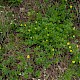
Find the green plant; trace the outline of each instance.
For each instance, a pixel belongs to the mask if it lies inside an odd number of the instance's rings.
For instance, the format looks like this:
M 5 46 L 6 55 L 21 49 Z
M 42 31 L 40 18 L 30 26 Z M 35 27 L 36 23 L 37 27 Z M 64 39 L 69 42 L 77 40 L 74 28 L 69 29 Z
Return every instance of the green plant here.
M 0 78 L 5 79 L 10 79 L 14 80 L 23 79 L 31 79 L 31 77 L 34 77 L 39 78 L 41 75 L 41 71 L 37 68 L 40 67 L 43 69 L 49 68 L 51 65 L 52 64 L 57 64 L 61 62 L 61 61 L 65 59 L 65 57 L 60 57 L 61 55 L 66 56 L 66 54 L 70 56 L 69 63 L 69 68 L 71 69 L 67 69 L 65 73 L 60 76 L 62 76 L 64 77 L 59 79 L 71 80 L 71 78 L 74 74 L 75 71 L 72 69 L 77 68 L 79 69 L 77 65 L 79 65 L 80 60 L 80 56 L 78 46 L 75 39 L 78 33 L 78 31 L 73 28 L 73 22 L 72 24 L 74 14 L 70 13 L 70 8 L 68 9 L 66 9 L 66 1 L 64 4 L 64 0 L 62 0 L 62 4 L 56 3 L 53 5 L 51 4 L 47 5 L 46 9 L 45 10 L 45 14 L 41 14 L 43 13 L 41 11 L 37 12 L 33 10 L 29 12 L 28 13 L 28 18 L 29 16 L 28 22 L 20 24 L 21 25 L 15 25 L 14 20 L 12 20 L 10 25 L 7 24 L 9 23 L 5 23 L 5 28 L 2 27 L 2 24 L 0 24 L 0 32 L 4 38 L 4 35 L 6 38 L 6 32 L 8 32 L 8 38 L 9 42 L 7 43 L 4 42 L 4 46 L 0 45 L 0 49 L 1 55 L 0 53 L 0 58 L 2 58 L 0 61 L 1 62 L 0 66 L 0 70 L 2 70 L 2 74 Z M 16 3 L 16 0 L 12 1 L 13 0 L 7 0 L 12 4 Z M 79 74 L 80 74 L 78 70 L 77 71 L 75 75 L 76 75 L 80 76 Z M 20 2 L 22 0 L 18 1 Z M 48 1 L 46 0 L 45 0 L 46 2 Z M 15 34 L 12 33 L 15 32 Z M 35 71 L 35 75 L 34 73 Z M 36 17 L 33 17 L 34 16 Z M 67 77 L 69 78 L 66 78 Z
M 70 69 L 66 70 L 66 72 L 62 75 L 64 76 L 60 77 L 60 79 L 58 80 L 71 80 L 74 73 L 75 72 L 71 69 Z
M 1 0 L 1 2 L 3 2 L 7 3 L 12 6 L 17 6 L 22 3 L 22 0 L 8 0 L 4 1 L 6 0 Z
M 18 5 L 23 1 L 21 0 L 8 0 L 9 3 L 13 5 Z
M 39 71 L 41 70 L 37 70 L 35 73 L 35 77 L 40 77 L 41 72 Z
M 66 10 L 66 6 L 63 2 L 63 4 L 60 4 L 51 6 L 49 5 L 46 11 L 46 14 L 44 16 L 40 13 L 42 12 L 35 13 L 36 15 L 36 17 L 34 21 L 30 21 L 26 23 L 26 27 L 23 23 L 17 30 L 17 32 L 19 32 L 18 36 L 22 39 L 24 40 L 24 44 L 25 44 L 32 49 L 33 47 L 34 53 L 33 51 L 32 55 L 36 56 L 32 58 L 34 58 L 34 63 L 35 61 L 36 65 L 41 65 L 47 68 L 48 67 L 55 61 L 53 61 L 54 55 L 59 55 L 67 52 L 68 54 L 68 52 L 75 54 L 73 53 L 77 53 L 77 46 L 76 48 L 73 44 L 70 45 L 73 45 L 72 49 L 71 49 L 67 46 L 67 42 L 68 44 L 69 40 L 74 39 L 73 35 L 74 35 L 73 25 L 72 21 L 72 17 L 70 16 L 74 15 L 70 13 L 70 9 Z M 59 59 L 57 63 L 60 61 Z M 72 51 L 73 50 L 75 51 Z

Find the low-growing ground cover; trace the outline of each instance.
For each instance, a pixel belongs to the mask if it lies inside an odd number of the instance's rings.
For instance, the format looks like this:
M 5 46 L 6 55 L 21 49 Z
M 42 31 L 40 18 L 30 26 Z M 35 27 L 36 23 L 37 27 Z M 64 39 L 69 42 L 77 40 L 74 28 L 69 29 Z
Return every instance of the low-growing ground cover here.
M 79 80 L 80 74 L 80 42 L 78 41 L 80 36 L 78 28 L 77 29 L 74 25 L 75 14 L 70 12 L 73 11 L 73 6 L 68 4 L 68 2 L 63 0 L 59 3 L 60 2 L 54 2 L 54 5 L 46 0 L 40 3 L 42 3 L 43 4 L 39 5 L 40 2 L 39 1 L 35 1 L 36 8 L 30 8 L 27 13 L 25 10 L 25 8 L 20 8 L 20 12 L 21 14 L 25 14 L 27 21 L 22 22 L 24 21 L 23 20 L 18 22 L 18 20 L 15 20 L 14 17 L 17 18 L 17 16 L 15 17 L 16 14 L 13 13 L 12 9 L 9 8 L 7 11 L 4 5 L 0 7 L 1 11 L 0 13 L 1 17 L 0 22 L 1 20 L 0 27 L 0 34 L 1 39 L 0 44 L 1 42 L 0 49 L 0 59 L 1 57 L 0 64 L 0 79 L 3 80 L 29 80 L 37 80 L 35 79 L 46 80 Z M 16 1 L 14 0 L 14 2 L 11 1 L 10 4 L 15 4 Z M 25 4 L 28 4 L 26 1 L 25 2 Z M 30 1 L 29 4 L 28 6 L 30 5 Z

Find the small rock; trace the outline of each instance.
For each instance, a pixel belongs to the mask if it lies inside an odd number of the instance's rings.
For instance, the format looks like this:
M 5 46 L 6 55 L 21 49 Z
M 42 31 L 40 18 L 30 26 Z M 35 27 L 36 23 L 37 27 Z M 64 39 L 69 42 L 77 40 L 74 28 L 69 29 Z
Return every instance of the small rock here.
M 25 12 L 25 8 L 20 8 L 20 12 Z

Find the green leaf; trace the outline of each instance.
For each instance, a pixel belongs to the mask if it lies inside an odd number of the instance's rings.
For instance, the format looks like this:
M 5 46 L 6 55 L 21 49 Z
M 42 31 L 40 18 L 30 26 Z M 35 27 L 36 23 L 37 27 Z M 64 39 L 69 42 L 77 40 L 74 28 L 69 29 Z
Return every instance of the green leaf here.
M 39 70 L 38 69 L 35 73 L 35 77 L 38 77 L 39 78 L 41 74 L 41 71 Z

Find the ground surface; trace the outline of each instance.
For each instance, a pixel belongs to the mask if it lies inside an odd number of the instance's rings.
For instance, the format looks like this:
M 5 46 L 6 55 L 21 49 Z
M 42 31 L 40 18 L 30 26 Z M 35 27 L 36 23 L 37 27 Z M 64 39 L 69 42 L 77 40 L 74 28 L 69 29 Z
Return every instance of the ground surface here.
M 9 24 L 13 22 L 12 21 L 13 19 L 15 23 L 19 25 L 23 22 L 24 23 L 26 23 L 29 18 L 27 15 L 28 11 L 31 9 L 36 10 L 34 11 L 38 11 L 38 8 L 35 4 L 35 0 L 30 1 L 32 0 L 24 0 L 23 3 L 16 7 L 14 6 L 15 7 L 5 6 L 2 8 L 0 10 L 1 11 L 0 14 L 1 17 L 0 22 L 2 22 L 3 27 L 4 26 L 6 22 L 6 20 Z M 57 80 L 60 75 L 61 77 L 61 73 L 62 75 L 66 70 L 68 66 L 69 62 L 67 61 L 69 60 L 71 56 L 69 55 L 63 55 L 63 56 L 62 55 L 58 56 L 58 58 L 63 57 L 65 58 L 64 61 L 61 62 L 55 65 L 53 63 L 48 69 L 44 70 L 40 67 L 38 66 L 34 69 L 38 69 L 36 68 L 40 69 L 42 71 L 40 79 L 41 80 L 45 79 L 46 80 Z M 17 37 L 17 34 L 14 30 L 13 34 L 13 38 L 14 36 L 13 41 L 14 41 L 13 44 L 14 45 L 16 49 L 14 50 L 9 50 L 7 53 L 9 54 L 4 54 L 4 59 L 6 60 L 8 56 L 12 55 L 15 56 L 17 55 L 14 55 L 15 51 L 24 52 L 25 54 L 25 48 L 28 46 L 22 45 L 20 43 L 21 40 Z M 77 28 L 75 29 L 80 29 L 79 16 L 77 15 L 75 20 L 77 20 L 74 22 L 74 26 Z M 4 37 L 6 37 L 4 41 L 3 42 L 3 38 L 2 41 L 4 45 L 4 46 L 8 46 L 7 45 L 10 41 L 11 39 L 8 37 L 10 30 L 7 35 Z M 77 42 L 79 46 L 80 49 L 80 37 L 76 37 Z M 79 78 L 76 78 L 74 76 L 72 80 L 79 80 Z M 35 78 L 31 78 L 33 79 L 28 79 L 31 80 L 38 80 Z M 21 79 L 21 80 L 25 80 L 22 76 Z M 7 16 L 7 14 L 10 14 L 11 12 L 11 15 Z M 42 12 L 44 13 L 43 9 Z M 19 61 L 16 62 L 19 63 Z M 46 76 L 43 75 L 45 74 Z M 34 17 L 36 16 L 32 16 Z M 35 18 L 31 18 L 33 19 Z

